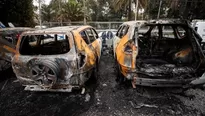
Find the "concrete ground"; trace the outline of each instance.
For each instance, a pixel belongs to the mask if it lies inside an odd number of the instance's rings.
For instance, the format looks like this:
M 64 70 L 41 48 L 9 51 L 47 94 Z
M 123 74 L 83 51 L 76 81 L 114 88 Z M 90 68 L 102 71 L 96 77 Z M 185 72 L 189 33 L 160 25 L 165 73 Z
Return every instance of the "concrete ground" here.
M 101 57 L 100 65 L 99 74 L 97 81 L 89 81 L 84 95 L 80 94 L 80 91 L 75 91 L 71 93 L 62 93 L 40 92 L 32 92 L 24 91 L 23 88 L 18 81 L 16 81 L 15 75 L 9 71 L 0 74 L 1 75 L 0 88 L 0 116 L 166 116 L 182 116 L 200 116 L 205 115 L 205 90 L 198 88 L 191 88 L 187 90 L 182 92 L 180 88 L 156 88 L 137 86 L 137 88 L 135 89 L 128 85 L 120 85 L 115 81 L 116 77 L 114 66 L 114 61 L 112 55 L 105 55 Z

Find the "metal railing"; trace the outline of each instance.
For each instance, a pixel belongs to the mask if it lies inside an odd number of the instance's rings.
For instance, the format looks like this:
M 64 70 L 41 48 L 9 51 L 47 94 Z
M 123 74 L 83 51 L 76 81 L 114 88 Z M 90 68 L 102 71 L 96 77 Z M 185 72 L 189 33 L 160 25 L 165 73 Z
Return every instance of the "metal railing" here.
M 98 30 L 112 29 L 116 29 L 124 22 L 87 22 L 87 25 L 91 25 L 92 26 Z M 48 27 L 64 26 L 77 25 L 83 25 L 83 21 L 81 22 L 61 22 L 63 23 L 59 22 L 45 22 L 41 24 L 44 25 Z

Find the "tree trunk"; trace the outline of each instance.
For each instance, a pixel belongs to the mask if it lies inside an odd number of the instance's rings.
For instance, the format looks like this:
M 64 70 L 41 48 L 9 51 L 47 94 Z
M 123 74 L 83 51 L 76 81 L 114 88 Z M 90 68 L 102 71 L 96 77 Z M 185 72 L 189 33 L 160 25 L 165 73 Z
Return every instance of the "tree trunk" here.
M 139 18 L 139 8 L 138 6 L 137 13 L 137 21 Z
M 131 11 L 132 2 L 133 1 L 129 0 L 128 13 L 128 19 L 129 21 L 132 20 L 132 9 Z

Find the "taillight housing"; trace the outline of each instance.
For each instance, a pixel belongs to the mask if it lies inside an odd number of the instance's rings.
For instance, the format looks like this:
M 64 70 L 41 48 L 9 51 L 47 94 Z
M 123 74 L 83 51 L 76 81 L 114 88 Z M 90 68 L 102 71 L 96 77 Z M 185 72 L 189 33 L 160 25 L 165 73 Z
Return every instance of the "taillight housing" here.
M 129 40 L 124 46 L 124 52 L 127 54 L 132 54 L 136 47 L 133 40 Z
M 18 40 L 20 36 L 19 32 L 17 35 L 16 33 L 16 39 Z

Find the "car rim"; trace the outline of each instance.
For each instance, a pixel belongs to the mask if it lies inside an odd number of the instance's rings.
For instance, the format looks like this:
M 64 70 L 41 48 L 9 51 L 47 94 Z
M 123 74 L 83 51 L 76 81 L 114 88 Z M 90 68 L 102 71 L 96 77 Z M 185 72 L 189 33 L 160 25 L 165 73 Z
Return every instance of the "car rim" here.
M 40 85 L 44 87 L 52 87 L 52 85 L 56 82 L 57 78 L 57 76 L 55 72 L 56 71 L 54 71 L 50 68 L 48 66 L 40 65 L 35 65 L 32 69 L 32 77 L 35 82 Z

